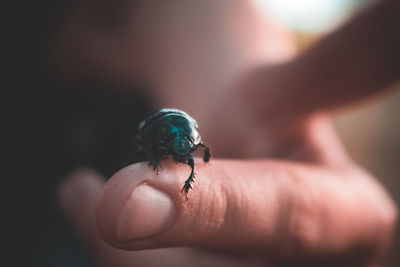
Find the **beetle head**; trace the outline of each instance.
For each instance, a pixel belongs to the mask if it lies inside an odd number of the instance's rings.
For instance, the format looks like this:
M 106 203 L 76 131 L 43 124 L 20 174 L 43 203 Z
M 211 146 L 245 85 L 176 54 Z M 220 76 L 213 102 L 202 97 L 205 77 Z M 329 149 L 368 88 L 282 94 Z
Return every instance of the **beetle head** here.
M 174 139 L 172 144 L 172 148 L 175 153 L 180 156 L 185 156 L 189 154 L 191 150 L 191 142 L 186 137 L 181 135 L 177 135 Z

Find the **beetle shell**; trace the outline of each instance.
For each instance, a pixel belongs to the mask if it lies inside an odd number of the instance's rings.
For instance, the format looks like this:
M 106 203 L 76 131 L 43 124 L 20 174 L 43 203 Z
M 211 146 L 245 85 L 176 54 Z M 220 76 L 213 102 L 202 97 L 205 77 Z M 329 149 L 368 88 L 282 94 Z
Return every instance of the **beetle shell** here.
M 153 114 L 144 120 L 139 124 L 139 132 L 142 137 L 142 140 L 146 143 L 158 144 L 164 142 L 168 139 L 171 134 L 175 134 L 181 136 L 185 136 L 189 137 L 192 144 L 191 149 L 192 149 L 201 142 L 201 138 L 198 131 L 198 125 L 196 121 L 190 116 L 187 113 L 177 109 L 164 108 Z
M 191 171 L 190 175 L 184 183 L 182 189 L 187 199 L 187 193 L 192 187 L 195 175 L 194 168 L 195 163 L 191 153 L 200 148 L 204 149 L 203 161 L 208 162 L 211 156 L 209 148 L 203 143 L 199 134 L 197 122 L 190 116 L 186 113 L 178 109 L 164 108 L 154 113 L 144 120 L 139 125 L 138 132 L 134 140 L 134 154 L 135 162 L 142 161 L 149 161 L 149 165 L 153 166 L 153 169 L 158 171 L 160 164 L 160 160 L 168 158 L 171 154 L 173 160 L 176 162 L 187 164 L 191 167 Z

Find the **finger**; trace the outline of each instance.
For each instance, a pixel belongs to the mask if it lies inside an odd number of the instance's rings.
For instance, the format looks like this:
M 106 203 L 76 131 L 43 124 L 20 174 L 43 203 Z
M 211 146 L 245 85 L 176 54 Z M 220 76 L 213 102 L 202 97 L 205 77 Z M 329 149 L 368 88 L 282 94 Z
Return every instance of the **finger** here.
M 162 161 L 162 168 L 158 174 L 151 169 L 147 163 L 140 163 L 129 166 L 116 173 L 107 183 L 97 206 L 96 213 L 97 224 L 102 237 L 111 245 L 119 248 L 136 250 L 175 246 L 193 246 L 225 250 L 235 250 L 258 252 L 273 258 L 319 257 L 338 255 L 361 249 L 376 252 L 377 248 L 387 243 L 395 215 L 393 204 L 382 189 L 360 172 L 356 171 L 350 173 L 327 170 L 321 167 L 299 165 L 294 163 L 263 160 L 253 161 L 214 160 L 207 164 L 196 160 L 196 181 L 186 200 L 181 190 L 184 181 L 190 173 L 190 168 L 167 161 Z
M 94 218 L 95 204 L 103 189 L 105 179 L 98 173 L 89 169 L 80 169 L 70 174 L 59 187 L 58 195 L 60 204 L 64 212 L 70 220 L 78 236 L 97 264 L 97 266 L 183 266 L 185 262 L 189 262 L 187 255 L 189 250 L 166 249 L 154 251 L 143 251 L 129 252 L 120 250 L 110 246 L 103 241 L 98 234 Z
M 331 108 L 362 100 L 375 94 L 392 85 L 400 79 L 400 39 L 396 25 L 400 25 L 400 18 L 398 14 L 400 10 L 400 2 L 395 0 L 377 1 L 374 5 L 370 5 L 354 19 L 323 39 L 314 46 L 291 62 L 279 66 L 262 68 L 254 71 L 250 76 L 246 85 L 250 89 L 245 91 L 246 96 L 250 99 L 252 104 L 259 103 L 256 107 L 265 116 L 277 110 L 285 112 L 289 115 L 303 115 L 318 110 Z M 286 108 L 282 109 L 281 103 L 285 103 Z M 271 105 L 265 105 L 266 98 Z

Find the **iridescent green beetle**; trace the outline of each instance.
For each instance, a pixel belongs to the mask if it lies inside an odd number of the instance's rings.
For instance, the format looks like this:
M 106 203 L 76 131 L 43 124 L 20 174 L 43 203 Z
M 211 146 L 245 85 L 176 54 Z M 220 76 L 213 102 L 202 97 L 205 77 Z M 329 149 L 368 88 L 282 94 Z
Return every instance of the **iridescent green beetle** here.
M 184 183 L 182 190 L 187 197 L 188 190 L 192 188 L 191 183 L 194 182 L 194 161 L 191 153 L 195 151 L 200 147 L 204 150 L 204 154 L 203 158 L 204 162 L 208 162 L 211 156 L 209 148 L 203 143 L 199 134 L 197 122 L 190 116 L 186 113 L 177 109 L 165 108 L 153 113 L 139 124 L 138 132 L 134 139 L 134 162 L 149 161 L 149 165 L 153 166 L 154 170 L 158 170 L 160 165 L 159 161 L 167 158 L 170 154 L 175 162 L 187 164 L 192 168 L 189 178 Z

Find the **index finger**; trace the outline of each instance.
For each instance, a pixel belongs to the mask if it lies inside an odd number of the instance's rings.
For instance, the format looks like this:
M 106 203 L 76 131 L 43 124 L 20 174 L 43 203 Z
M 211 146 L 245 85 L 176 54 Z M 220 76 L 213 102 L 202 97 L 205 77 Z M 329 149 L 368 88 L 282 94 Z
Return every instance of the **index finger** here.
M 288 63 L 271 67 L 261 67 L 254 70 L 248 79 L 248 89 L 243 92 L 257 110 L 256 114 L 267 115 L 273 111 L 286 112 L 290 115 L 301 115 L 308 114 L 317 110 L 333 108 L 358 101 L 371 96 L 394 84 L 400 77 L 400 37 L 398 33 L 400 2 L 395 0 L 380 1 L 368 7 L 355 18 L 345 25 L 323 39 L 303 54 Z M 285 108 L 280 107 L 285 102 Z M 265 105 L 267 99 L 269 104 Z

